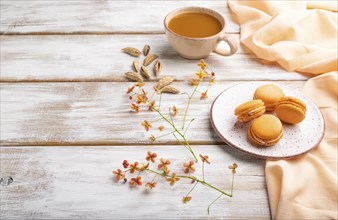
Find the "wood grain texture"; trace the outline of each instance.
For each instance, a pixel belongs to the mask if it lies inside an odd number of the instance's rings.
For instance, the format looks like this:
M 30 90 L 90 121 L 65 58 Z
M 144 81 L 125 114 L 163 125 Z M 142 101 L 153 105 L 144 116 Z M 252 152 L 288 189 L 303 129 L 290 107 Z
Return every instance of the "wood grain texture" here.
M 211 214 L 207 216 L 207 206 L 220 194 L 198 184 L 192 194 L 193 200 L 188 204 L 183 204 L 180 199 L 189 191 L 192 186 L 189 181 L 179 181 L 174 187 L 170 187 L 168 183 L 157 177 L 158 186 L 151 192 L 146 191 L 143 186 L 136 189 L 130 189 L 129 184 L 116 183 L 112 175 L 112 170 L 120 168 L 122 160 L 127 158 L 131 161 L 144 161 L 147 150 L 156 151 L 160 157 L 164 157 L 172 160 L 171 170 L 182 173 L 182 163 L 188 160 L 189 156 L 183 147 L 167 146 L 158 146 L 154 147 L 136 146 L 127 148 L 122 146 L 90 147 L 36 147 L 19 147 L 1 148 L 1 174 L 13 176 L 14 182 L 8 186 L 0 186 L 1 199 L 0 203 L 1 219 L 207 219 L 269 219 L 270 215 L 264 173 L 264 167 L 265 161 L 252 158 L 236 152 L 223 146 L 194 146 L 196 153 L 208 154 L 212 163 L 206 167 L 206 180 L 228 192 L 230 188 L 230 170 L 226 167 L 234 162 L 239 165 L 235 179 L 234 198 L 222 197 L 211 209 Z M 153 176 L 145 174 L 142 182 L 150 181 Z M 201 176 L 201 164 L 198 162 L 196 176 Z
M 174 76 L 178 80 L 182 81 L 192 74 L 197 71 L 196 60 L 186 60 L 179 56 L 169 45 L 164 35 L 83 35 L 61 36 L 57 35 L 27 36 L 1 36 L 1 53 L 0 80 L 9 82 L 24 81 L 126 81 L 122 74 L 131 70 L 131 65 L 135 58 L 121 52 L 122 48 L 130 46 L 139 48 L 143 48 L 144 44 L 150 44 L 152 52 L 158 54 L 163 64 L 162 74 Z M 252 54 L 241 46 L 239 50 L 235 55 L 228 57 L 212 54 L 206 60 L 213 68 L 218 80 L 307 80 L 306 76 L 302 74 L 293 72 L 288 72 L 276 65 L 263 65 L 256 56 Z M 143 61 L 142 55 L 138 60 Z M 239 35 L 234 35 L 239 40 Z
M 130 102 L 126 93 L 127 88 L 134 84 L 123 82 L 100 82 L 84 82 L 80 83 L 1 83 L 1 144 L 6 145 L 117 145 L 151 144 L 149 138 L 151 134 L 158 136 L 172 131 L 169 126 L 162 121 L 154 122 L 160 118 L 156 112 L 142 111 L 137 114 L 130 112 Z M 241 83 L 236 81 L 232 82 L 221 81 L 208 88 L 206 84 L 201 86 L 199 90 L 204 91 L 209 88 L 209 98 L 205 100 L 199 100 L 199 93 L 192 101 L 188 116 L 188 120 L 196 118 L 186 136 L 193 144 L 208 144 L 223 143 L 214 132 L 210 124 L 209 114 L 211 105 L 216 96 L 229 86 Z M 175 120 L 176 124 L 181 124 L 183 114 L 187 101 L 187 95 L 180 95 L 164 94 L 162 100 L 161 110 L 166 114 L 170 106 L 176 105 L 179 109 L 179 115 Z M 286 85 L 294 89 L 300 90 L 305 82 L 301 81 L 277 81 L 283 85 Z M 193 87 L 184 82 L 174 82 L 173 84 L 182 91 L 192 93 Z M 157 140 L 155 144 L 177 144 L 174 137 L 170 135 Z M 145 119 L 153 122 L 153 128 L 148 132 L 140 125 Z M 145 88 L 148 92 L 152 90 L 153 83 L 148 83 Z M 161 124 L 166 127 L 166 132 L 161 132 L 157 129 Z M 223 114 L 234 114 L 232 112 Z
M 189 6 L 202 6 L 211 8 L 218 11 L 225 16 L 227 23 L 227 27 L 226 31 L 230 33 L 239 33 L 239 27 L 231 20 L 226 1 L 123 1 L 110 0 L 100 1 L 85 1 L 81 0 L 61 1 L 55 1 L 51 0 L 45 1 L 30 1 L 28 5 L 26 1 L 21 1 L 3 0 L 1 3 L 1 19 L 0 34 L 29 34 L 56 33 L 60 34 L 89 33 L 105 34 L 110 33 L 164 33 L 163 20 L 166 14 L 177 8 Z

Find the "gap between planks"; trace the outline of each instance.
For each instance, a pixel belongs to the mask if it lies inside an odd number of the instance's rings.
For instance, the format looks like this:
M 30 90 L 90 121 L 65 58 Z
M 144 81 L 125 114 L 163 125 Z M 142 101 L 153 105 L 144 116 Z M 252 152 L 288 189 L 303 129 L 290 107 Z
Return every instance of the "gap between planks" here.
M 138 114 L 130 114 L 130 105 L 127 94 L 124 92 L 131 83 L 99 83 L 83 82 L 77 83 L 1 83 L 1 144 L 8 146 L 21 145 L 94 145 L 100 144 L 105 145 L 133 145 L 138 144 L 151 145 L 149 138 L 151 134 L 158 136 L 163 135 L 156 128 L 161 125 L 165 126 L 167 131 L 171 131 L 169 127 L 161 121 L 155 122 L 159 115 L 146 111 L 142 111 Z M 223 143 L 212 129 L 209 116 L 212 101 L 225 89 L 242 81 L 237 82 L 218 82 L 209 89 L 209 99 L 201 100 L 197 97 L 189 111 L 188 120 L 192 118 L 198 119 L 190 127 L 190 131 L 187 137 L 192 145 Z M 165 94 L 162 100 L 162 109 L 167 109 L 174 104 L 180 109 L 184 109 L 187 101 L 180 96 Z M 174 138 L 170 136 L 156 140 L 155 145 L 177 144 Z M 278 82 L 300 91 L 305 81 L 297 81 L 293 82 Z M 144 130 L 141 125 L 142 120 L 154 121 L 151 133 Z M 174 83 L 179 89 L 190 93 L 193 88 L 185 83 Z M 154 83 L 145 84 L 145 89 L 150 91 Z M 182 123 L 183 117 L 178 117 L 175 121 L 177 125 Z M 199 90 L 204 91 L 209 87 L 202 85 Z
M 30 32 L 26 33 L 14 32 L 2 32 L 1 30 L 0 35 L 7 36 L 19 35 L 26 36 L 46 35 L 54 36 L 61 35 L 154 35 L 165 34 L 165 32 L 163 31 L 150 31 L 146 32 L 138 31 L 132 32 L 134 31 L 111 31 L 113 32 L 105 31 L 97 31 L 87 32 L 83 31 L 69 32 Z M 238 34 L 241 32 L 237 31 L 226 31 L 225 34 Z

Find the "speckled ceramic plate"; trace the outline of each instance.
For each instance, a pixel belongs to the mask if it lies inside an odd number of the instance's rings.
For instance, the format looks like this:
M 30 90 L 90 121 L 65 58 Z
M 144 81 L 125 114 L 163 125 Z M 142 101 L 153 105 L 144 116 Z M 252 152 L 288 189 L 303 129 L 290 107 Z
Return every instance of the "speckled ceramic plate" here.
M 283 124 L 284 131 L 283 138 L 275 145 L 271 147 L 262 147 L 252 142 L 248 137 L 247 132 L 251 122 L 244 123 L 238 122 L 236 117 L 234 114 L 234 109 L 239 105 L 245 102 L 252 100 L 253 94 L 257 87 L 267 83 L 257 82 L 246 83 L 238 84 L 227 89 L 220 94 L 215 100 L 211 108 L 211 122 L 214 129 L 224 142 L 241 151 L 257 157 L 274 159 L 287 158 L 291 158 L 303 154 L 308 151 L 317 146 L 323 137 L 324 131 L 324 121 L 321 113 L 315 104 L 305 96 L 299 92 L 288 87 L 276 84 L 281 88 L 282 88 L 286 96 L 293 96 L 299 98 L 307 104 L 307 114 L 305 119 L 300 124 L 294 125 Z

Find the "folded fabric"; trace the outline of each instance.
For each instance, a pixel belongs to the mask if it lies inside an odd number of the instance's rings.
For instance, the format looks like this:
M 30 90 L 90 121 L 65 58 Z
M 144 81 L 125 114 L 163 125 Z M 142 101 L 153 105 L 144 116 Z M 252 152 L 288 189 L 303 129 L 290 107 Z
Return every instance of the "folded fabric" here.
M 241 28 L 241 43 L 266 62 L 276 62 L 288 71 L 295 71 L 313 74 L 324 74 L 311 79 L 304 86 L 303 91 L 320 109 L 324 117 L 325 123 L 325 135 L 319 146 L 308 153 L 290 160 L 271 160 L 266 162 L 266 178 L 272 219 L 338 219 L 337 169 L 338 139 L 338 108 L 338 96 L 337 63 L 338 58 L 337 41 L 337 1 L 249 1 L 228 1 L 228 5 L 234 13 Z
M 241 27 L 241 42 L 260 58 L 269 61 L 278 63 L 284 68 L 289 71 L 295 71 L 315 74 L 319 74 L 338 70 L 337 61 L 338 57 L 337 52 L 337 37 L 338 33 L 337 26 L 337 13 L 333 12 L 337 10 L 337 6 L 330 1 L 309 1 L 310 5 L 305 1 L 259 1 L 252 0 L 248 1 L 229 1 L 228 5 L 235 14 Z M 320 9 L 314 9 L 317 5 Z M 322 9 L 330 9 L 333 11 L 327 10 Z
M 338 219 L 337 207 L 338 203 L 337 186 L 337 149 L 338 139 L 337 128 L 338 121 L 337 116 L 338 114 L 337 103 L 338 92 L 337 87 L 338 81 L 336 73 L 332 72 L 308 80 L 303 89 L 304 94 L 314 101 L 321 111 L 325 121 L 325 135 L 319 146 L 303 156 L 288 160 L 266 161 L 266 179 L 269 197 L 271 213 L 273 219 Z

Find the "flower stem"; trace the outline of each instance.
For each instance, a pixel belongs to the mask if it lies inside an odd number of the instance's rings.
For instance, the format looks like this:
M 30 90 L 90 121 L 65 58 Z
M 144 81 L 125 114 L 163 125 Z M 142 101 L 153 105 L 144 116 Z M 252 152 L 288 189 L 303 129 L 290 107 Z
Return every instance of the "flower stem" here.
M 232 173 L 232 177 L 231 190 L 231 197 L 233 195 L 234 183 L 234 175 L 235 177 L 234 173 Z
M 150 97 L 149 100 L 151 101 L 153 97 L 156 92 L 154 91 Z
M 194 189 L 198 183 L 197 181 L 188 193 L 187 193 L 185 197 L 187 197 Z
M 160 93 L 160 97 L 159 102 L 158 111 L 160 111 L 161 103 L 162 97 L 162 93 Z M 156 109 L 155 108 L 155 110 L 156 110 Z
M 183 122 L 182 127 L 182 129 L 184 129 L 186 120 L 187 113 L 190 106 L 191 100 L 196 91 L 199 84 L 197 85 L 196 85 L 194 90 L 190 96 L 188 96 L 188 101 L 187 106 L 185 110 Z
M 177 128 L 170 120 L 161 113 L 158 109 L 154 109 L 164 120 L 168 122 L 177 133 L 181 136 L 189 150 L 193 156 L 195 160 L 195 162 L 198 162 L 198 160 L 191 147 L 189 143 L 185 137 Z
M 208 215 L 210 214 L 210 207 L 224 194 L 220 194 L 213 202 L 212 200 L 212 204 L 211 202 L 207 209 Z
M 162 116 L 161 118 L 155 119 L 156 120 L 150 122 L 154 123 L 158 121 L 162 120 Z
M 189 151 L 191 150 L 183 143 L 179 140 L 175 134 L 173 134 L 173 135 L 178 142 L 182 145 Z
M 199 179 L 195 177 L 190 176 L 178 175 L 177 176 L 177 177 L 182 178 L 194 180 L 197 182 L 198 182 L 215 190 L 223 194 L 224 195 L 228 195 L 226 196 L 232 197 L 232 195 L 228 193 L 227 193 L 220 189 L 214 186 L 209 183 Z M 156 171 L 149 169 L 145 169 L 148 171 L 159 175 L 165 177 L 172 177 L 171 175 L 167 175 L 163 173 L 160 173 Z
M 187 131 L 190 126 L 190 124 L 196 119 L 194 118 L 191 120 L 190 121 L 185 130 L 183 134 L 184 135 L 185 135 Z
M 173 125 L 174 125 L 174 123 L 171 112 L 171 107 L 169 107 L 169 111 L 168 111 L 170 119 Z
M 156 174 L 153 178 L 151 182 L 153 182 L 154 181 L 158 174 Z
M 204 160 L 202 164 L 202 169 L 203 181 L 205 181 L 204 167 L 204 163 L 205 165 Z
M 155 138 L 157 139 L 167 136 L 176 132 L 177 131 L 174 131 L 167 133 L 157 137 Z

